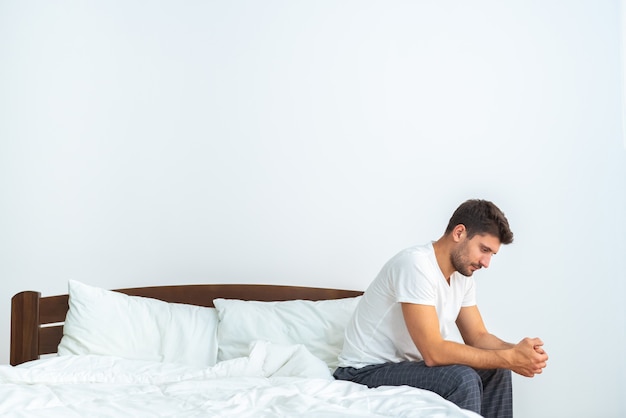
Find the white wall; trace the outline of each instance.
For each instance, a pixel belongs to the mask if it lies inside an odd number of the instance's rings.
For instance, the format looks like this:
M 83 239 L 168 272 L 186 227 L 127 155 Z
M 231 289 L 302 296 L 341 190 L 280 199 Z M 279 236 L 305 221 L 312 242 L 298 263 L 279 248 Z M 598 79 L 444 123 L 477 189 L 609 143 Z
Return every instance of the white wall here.
M 619 4 L 617 0 L 471 1 L 161 1 L 4 1 L 0 2 L 0 296 L 1 362 L 8 363 L 10 296 L 23 289 L 36 289 L 47 295 L 65 293 L 68 278 L 110 288 L 198 282 L 251 282 L 312 285 L 364 289 L 387 258 L 404 247 L 439 237 L 453 209 L 467 197 L 490 198 L 507 213 L 517 240 L 498 254 L 489 269 L 478 274 L 480 308 L 491 331 L 509 340 L 540 335 L 551 357 L 547 371 L 534 379 L 514 378 L 516 417 L 614 417 L 626 415 L 625 388 L 626 313 L 624 309 L 626 236 L 626 149 L 621 129 Z

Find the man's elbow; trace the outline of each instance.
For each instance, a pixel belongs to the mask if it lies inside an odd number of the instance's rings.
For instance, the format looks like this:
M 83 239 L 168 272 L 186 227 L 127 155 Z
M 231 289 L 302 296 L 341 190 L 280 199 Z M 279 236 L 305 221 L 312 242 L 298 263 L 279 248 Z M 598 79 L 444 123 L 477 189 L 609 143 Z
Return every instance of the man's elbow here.
M 424 344 L 420 347 L 418 349 L 426 366 L 430 367 L 443 366 L 452 364 L 448 344 L 445 340 L 441 340 L 437 341 L 432 341 L 428 344 Z
M 428 367 L 432 367 L 439 366 L 439 365 L 435 360 L 431 358 L 425 357 L 424 360 L 425 365 Z
M 422 353 L 424 364 L 429 367 L 433 367 L 445 365 L 445 364 L 441 358 L 433 353 L 425 352 L 427 353 Z

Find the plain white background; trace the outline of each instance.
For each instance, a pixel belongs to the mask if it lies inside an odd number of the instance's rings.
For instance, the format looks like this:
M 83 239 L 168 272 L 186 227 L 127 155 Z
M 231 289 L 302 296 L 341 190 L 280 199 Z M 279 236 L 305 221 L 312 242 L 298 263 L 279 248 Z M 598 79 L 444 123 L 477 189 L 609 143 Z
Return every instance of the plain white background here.
M 517 239 L 495 256 L 489 269 L 476 273 L 481 311 L 491 332 L 514 342 L 525 336 L 541 336 L 551 357 L 545 373 L 533 379 L 514 377 L 516 417 L 612 417 L 625 416 L 626 332 L 624 263 L 626 259 L 626 142 L 622 134 L 620 6 L 618 0 L 337 1 L 23 1 L 1 0 L 0 5 L 0 295 L 0 361 L 8 364 L 10 297 L 20 290 L 35 289 L 46 295 L 65 293 L 68 278 L 107 288 L 203 282 L 289 284 L 364 289 L 389 257 L 404 247 L 439 238 L 454 208 L 468 197 L 491 199 L 505 211 Z

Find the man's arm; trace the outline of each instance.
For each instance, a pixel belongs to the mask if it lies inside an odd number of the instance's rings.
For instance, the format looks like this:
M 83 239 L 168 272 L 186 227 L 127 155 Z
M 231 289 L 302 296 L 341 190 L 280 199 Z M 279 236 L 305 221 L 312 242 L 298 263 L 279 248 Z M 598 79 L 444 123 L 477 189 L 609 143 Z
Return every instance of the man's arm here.
M 435 306 L 405 303 L 401 303 L 403 315 L 411 338 L 422 355 L 427 366 L 435 366 L 457 364 L 461 364 L 480 369 L 506 368 L 524 376 L 531 377 L 541 372 L 546 365 L 547 356 L 544 352 L 540 352 L 534 348 L 543 344 L 539 338 L 526 338 L 519 343 L 510 347 L 505 343 L 499 340 L 495 341 L 481 332 L 465 330 L 466 336 L 475 343 L 499 346 L 502 348 L 493 349 L 479 348 L 469 345 L 444 340 L 440 334 L 438 317 L 437 316 Z M 467 328 L 472 321 L 468 321 L 463 325 Z M 505 347 L 500 346 L 500 343 L 504 343 Z M 471 314 L 469 318 L 476 318 Z
M 515 345 L 504 341 L 495 336 L 487 331 L 480 313 L 476 305 L 467 307 L 462 307 L 459 314 L 456 323 L 463 339 L 466 344 L 477 348 L 488 349 L 509 349 L 514 347 Z
M 464 342 L 468 345 L 478 348 L 495 350 L 498 349 L 511 349 L 515 347 L 515 344 L 509 343 L 502 340 L 487 331 L 477 306 L 462 307 L 456 322 Z M 535 351 L 540 354 L 545 354 L 542 343 L 534 345 Z

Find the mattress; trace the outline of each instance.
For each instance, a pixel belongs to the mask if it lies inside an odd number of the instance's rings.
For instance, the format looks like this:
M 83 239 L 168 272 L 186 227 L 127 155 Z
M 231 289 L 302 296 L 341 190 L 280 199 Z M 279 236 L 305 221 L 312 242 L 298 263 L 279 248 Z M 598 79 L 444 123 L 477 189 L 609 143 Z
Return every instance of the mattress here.
M 280 345 L 262 341 L 254 341 L 247 356 L 219 362 L 211 367 L 199 367 L 170 362 L 135 360 L 103 355 L 76 355 L 56 356 L 32 361 L 16 366 L 0 366 L 0 417 L 119 417 L 123 416 L 144 417 L 344 417 L 479 417 L 475 413 L 461 409 L 452 403 L 431 392 L 405 386 L 371 388 L 351 382 L 333 380 L 326 364 L 314 356 L 302 345 Z

